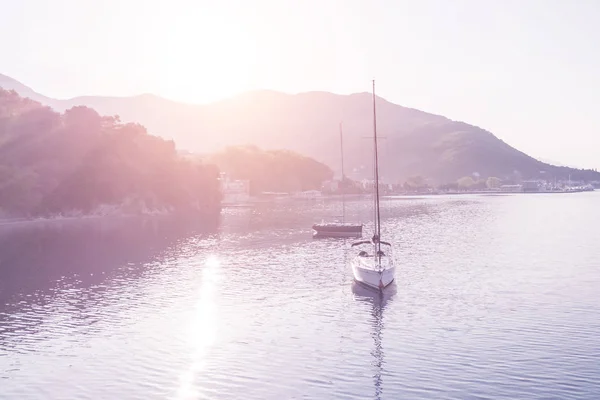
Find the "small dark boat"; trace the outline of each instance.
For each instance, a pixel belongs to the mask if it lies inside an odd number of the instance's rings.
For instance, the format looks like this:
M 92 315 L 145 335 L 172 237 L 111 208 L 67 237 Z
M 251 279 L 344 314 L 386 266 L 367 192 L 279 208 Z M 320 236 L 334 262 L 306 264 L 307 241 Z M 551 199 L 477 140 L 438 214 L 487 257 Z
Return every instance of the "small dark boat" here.
M 342 208 L 343 206 L 342 222 L 325 222 L 317 223 L 312 226 L 313 232 L 313 237 L 316 238 L 330 237 L 339 238 L 347 237 L 358 238 L 362 237 L 362 233 L 363 223 L 351 223 L 345 222 L 345 217 L 346 211 L 344 189 L 341 189 L 342 195 Z M 340 122 L 340 142 L 341 164 L 342 176 L 341 183 L 343 184 L 345 180 L 344 169 L 343 137 L 342 130 L 342 125 Z
M 362 232 L 363 224 L 336 222 L 329 222 L 327 223 L 322 223 L 314 224 L 312 228 L 314 232 L 313 237 L 352 237 L 357 238 L 362 236 Z

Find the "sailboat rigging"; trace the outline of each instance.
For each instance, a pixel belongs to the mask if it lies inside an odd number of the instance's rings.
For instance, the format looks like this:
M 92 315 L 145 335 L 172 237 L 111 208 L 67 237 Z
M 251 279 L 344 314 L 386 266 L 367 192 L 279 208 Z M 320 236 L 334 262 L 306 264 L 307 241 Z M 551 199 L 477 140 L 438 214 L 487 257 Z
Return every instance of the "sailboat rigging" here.
M 341 179 L 340 184 L 342 195 L 342 223 L 345 223 L 345 213 L 346 209 L 345 202 L 345 195 L 344 184 L 345 180 L 344 165 L 344 159 L 343 142 L 342 121 L 339 125 L 340 143 L 341 168 Z
M 375 80 L 372 87 L 373 108 L 374 172 L 374 233 L 371 241 L 361 241 L 352 244 L 352 247 L 359 246 L 367 246 L 367 248 L 360 251 L 356 257 L 352 260 L 352 268 L 355 281 L 372 288 L 382 290 L 391 284 L 394 280 L 395 268 L 392 254 L 392 247 L 390 243 L 381 240 L 381 227 L 380 206 L 379 183 L 378 147 L 377 136 L 376 109 Z M 372 245 L 372 252 L 370 253 L 367 245 Z M 382 244 L 387 248 L 382 252 Z

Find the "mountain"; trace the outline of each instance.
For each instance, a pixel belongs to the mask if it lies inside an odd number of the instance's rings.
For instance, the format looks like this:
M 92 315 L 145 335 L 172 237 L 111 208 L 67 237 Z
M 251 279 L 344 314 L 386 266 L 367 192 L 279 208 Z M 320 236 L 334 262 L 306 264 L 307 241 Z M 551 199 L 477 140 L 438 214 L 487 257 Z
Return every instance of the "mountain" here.
M 536 158 L 544 163 L 560 167 L 567 167 L 576 169 L 580 169 L 580 166 L 572 164 L 568 165 L 565 164 L 561 162 L 555 160 L 537 157 L 539 158 Z
M 548 164 L 560 167 L 566 167 L 566 165 L 560 162 L 554 160 L 538 157 L 537 159 L 542 162 Z
M 175 102 L 152 95 L 128 97 L 82 97 L 66 100 L 48 99 L 12 79 L 12 88 L 25 96 L 29 96 L 60 111 L 80 104 L 96 109 L 100 114 L 117 115 L 124 121 L 143 123 L 151 133 L 176 141 L 178 148 L 203 153 L 211 153 L 232 145 L 255 145 L 264 149 L 289 149 L 324 162 L 335 170 L 339 170 L 339 122 L 343 120 L 346 172 L 352 178 L 370 177 L 372 165 L 372 143 L 368 138 L 372 135 L 372 99 L 369 93 L 338 95 L 325 92 L 310 92 L 293 95 L 270 91 L 253 91 L 225 100 L 205 105 L 193 105 Z M 600 174 L 594 171 L 554 166 L 537 160 L 512 147 L 484 129 L 459 121 L 394 104 L 378 97 L 376 101 L 378 132 L 382 137 L 380 156 L 381 176 L 383 180 L 394 183 L 403 181 L 412 176 L 422 176 L 439 183 L 452 182 L 461 177 L 475 174 L 484 177 L 494 176 L 506 179 L 547 177 L 600 180 Z
M 38 102 L 45 105 L 53 107 L 58 104 L 59 100 L 52 99 L 36 92 L 32 89 L 18 81 L 6 75 L 0 74 L 0 88 L 2 88 L 9 91 L 12 90 L 16 91 L 21 97 L 25 97 Z

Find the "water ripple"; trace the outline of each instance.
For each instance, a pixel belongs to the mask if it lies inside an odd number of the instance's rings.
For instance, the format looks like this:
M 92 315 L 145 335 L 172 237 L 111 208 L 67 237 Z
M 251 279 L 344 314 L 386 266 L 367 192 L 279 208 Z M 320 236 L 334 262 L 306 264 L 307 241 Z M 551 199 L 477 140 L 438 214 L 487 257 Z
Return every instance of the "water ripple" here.
M 204 232 L 145 222 L 141 229 L 128 225 L 22 231 L 0 234 L 0 253 L 26 240 L 39 250 L 18 258 L 0 260 L 0 399 L 67 399 L 311 399 L 315 398 L 370 399 L 424 398 L 437 399 L 600 399 L 600 299 L 596 294 L 600 280 L 596 238 L 600 236 L 600 211 L 597 193 L 564 196 L 432 197 L 385 200 L 383 234 L 394 242 L 399 263 L 396 286 L 383 297 L 353 284 L 348 262 L 352 253 L 346 240 L 310 240 L 310 223 L 336 213 L 338 203 L 298 204 L 226 212 L 219 230 Z M 369 220 L 369 203 L 356 200 L 348 205 L 350 219 Z

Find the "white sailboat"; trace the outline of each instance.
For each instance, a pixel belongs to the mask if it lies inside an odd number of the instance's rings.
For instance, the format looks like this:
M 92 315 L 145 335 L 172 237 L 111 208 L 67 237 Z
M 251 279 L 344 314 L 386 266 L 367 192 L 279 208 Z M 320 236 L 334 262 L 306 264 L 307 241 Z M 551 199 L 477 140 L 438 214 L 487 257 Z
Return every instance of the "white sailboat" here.
M 395 268 L 392 251 L 392 245 L 381 240 L 381 228 L 379 194 L 379 178 L 376 109 L 375 83 L 373 80 L 373 103 L 374 155 L 374 232 L 371 241 L 361 241 L 352 244 L 352 247 L 358 247 L 360 250 L 351 263 L 355 281 L 371 288 L 382 290 L 388 286 L 394 281 L 395 273 Z

